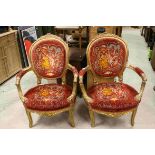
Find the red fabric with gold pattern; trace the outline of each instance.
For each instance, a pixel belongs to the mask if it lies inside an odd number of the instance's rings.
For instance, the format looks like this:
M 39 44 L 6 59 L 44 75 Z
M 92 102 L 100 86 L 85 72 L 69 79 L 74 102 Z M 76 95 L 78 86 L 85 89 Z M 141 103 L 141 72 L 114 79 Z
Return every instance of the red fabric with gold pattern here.
M 90 63 L 93 70 L 96 74 L 101 75 L 106 77 L 117 76 L 123 68 L 125 61 L 126 53 L 126 49 L 127 51 L 125 44 L 119 40 L 115 38 L 102 38 L 93 43 L 90 49 Z
M 138 103 L 134 98 L 138 93 L 135 89 L 130 86 L 126 84 L 120 83 L 103 83 L 90 87 L 87 92 L 89 96 L 93 99 L 93 103 L 91 103 L 92 108 L 94 109 L 101 110 L 105 111 L 114 112 L 122 111 L 131 109 L 137 106 L 138 104 Z
M 48 84 L 44 84 L 46 85 L 40 85 L 33 88 L 28 91 L 24 96 L 27 98 L 25 102 L 25 106 L 30 109 L 35 110 L 44 110 L 42 111 L 56 110 L 70 106 L 69 105 L 68 101 L 67 103 L 67 98 L 71 95 L 72 91 L 72 88 L 66 85 Z
M 61 76 L 64 70 L 66 62 L 66 52 L 64 47 L 62 43 L 56 40 L 46 40 L 41 42 L 34 47 L 33 51 L 31 51 L 31 59 L 32 65 L 37 73 L 41 76 L 43 77 L 50 78 L 56 78 Z

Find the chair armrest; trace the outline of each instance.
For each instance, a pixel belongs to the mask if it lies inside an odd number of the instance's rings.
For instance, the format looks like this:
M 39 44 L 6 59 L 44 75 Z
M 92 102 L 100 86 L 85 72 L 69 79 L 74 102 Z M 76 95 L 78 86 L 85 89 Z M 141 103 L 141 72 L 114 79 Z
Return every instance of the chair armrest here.
M 68 64 L 68 69 L 72 71 L 74 76 L 74 81 L 72 81 L 77 83 L 78 73 L 77 69 L 73 66 L 70 64 Z
M 88 95 L 84 86 L 83 82 L 83 78 L 86 72 L 90 70 L 89 66 L 86 66 L 86 67 L 81 70 L 80 69 L 79 76 L 79 82 L 80 86 L 84 99 L 86 102 L 87 104 L 88 102 L 88 105 L 93 102 L 93 99 L 90 97 Z
M 135 67 L 131 65 L 130 65 L 126 67 L 130 69 L 131 69 L 137 73 L 142 79 L 142 81 L 147 81 L 146 75 L 145 74 L 139 67 Z
M 22 91 L 21 87 L 20 82 L 23 76 L 28 72 L 32 70 L 31 67 L 29 67 L 24 69 L 23 69 L 19 71 L 19 72 L 16 76 L 16 84 L 19 95 L 20 98 L 22 102 L 24 102 L 26 98 L 24 97 Z
M 68 69 L 72 71 L 74 76 L 73 85 L 72 93 L 67 99 L 67 101 L 71 103 L 72 105 L 74 102 L 74 100 L 76 96 L 77 86 L 78 73 L 77 69 L 73 66 L 69 64 L 68 65 Z
M 128 65 L 130 66 L 125 67 L 131 69 L 134 71 L 141 77 L 142 81 L 140 90 L 139 94 L 134 98 L 138 101 L 142 101 L 141 100 L 143 94 L 147 79 L 145 74 L 140 68 L 132 66 L 133 65 Z

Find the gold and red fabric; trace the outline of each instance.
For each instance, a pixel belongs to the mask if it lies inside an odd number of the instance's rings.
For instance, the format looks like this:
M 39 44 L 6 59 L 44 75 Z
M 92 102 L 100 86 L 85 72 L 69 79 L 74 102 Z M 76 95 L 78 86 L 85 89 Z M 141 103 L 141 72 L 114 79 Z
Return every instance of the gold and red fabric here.
M 93 86 L 90 88 L 89 88 L 87 92 L 89 97 L 90 96 L 93 100 L 92 104 L 91 102 L 91 107 L 95 109 L 100 110 L 111 112 L 117 112 L 131 109 L 137 107 L 138 103 L 139 103 L 135 98 L 135 97 L 138 93 L 135 89 L 130 86 L 126 84 L 113 82 L 114 83 L 103 83 Z
M 128 49 L 127 45 L 123 39 L 118 36 L 111 34 L 104 33 L 97 36 L 90 42 L 87 48 L 86 54 L 87 54 L 88 65 L 79 72 L 79 82 L 85 102 L 87 103 L 91 121 L 91 126 L 95 126 L 95 121 L 94 112 L 112 117 L 117 117 L 132 111 L 131 125 L 134 125 L 134 120 L 138 106 L 141 100 L 143 93 L 146 81 L 147 80 L 144 72 L 140 68 L 132 66 L 127 66 L 128 56 Z M 127 68 L 131 69 L 137 73 L 142 79 L 141 87 L 139 92 L 131 86 L 123 82 L 123 73 L 126 67 Z M 86 89 L 83 82 L 83 78 L 87 71 L 92 72 L 93 85 L 87 89 Z
M 30 89 L 24 96 L 26 98 L 27 98 L 24 103 L 26 107 L 26 108 L 34 110 L 39 110 L 48 111 L 57 110 L 62 108 L 69 107 L 70 105 L 70 104 L 67 100 L 67 98 L 71 95 L 72 91 L 72 88 L 66 85 L 50 84 L 43 84 L 45 85 L 40 85 Z
M 60 38 L 54 35 L 48 34 L 35 41 L 32 45 L 30 49 L 29 58 L 31 65 L 29 68 L 23 69 L 17 74 L 16 79 L 16 84 L 19 94 L 19 96 L 25 108 L 29 121 L 29 126 L 32 127 L 32 121 L 31 112 L 35 112 L 41 115 L 51 116 L 67 111 L 69 112 L 69 119 L 71 126 L 75 126 L 74 125 L 73 111 L 76 98 L 77 80 L 78 76 L 78 72 L 75 67 L 69 64 L 69 57 L 68 53 L 69 49 L 67 44 Z M 33 71 L 37 78 L 37 86 L 30 89 L 24 94 L 23 94 L 20 83 L 21 80 L 24 75 L 30 71 Z M 72 71 L 74 76 L 73 87 L 66 85 L 65 80 L 66 73 L 68 69 Z M 44 79 L 49 80 L 58 78 L 62 78 L 62 84 L 53 83 L 51 84 L 41 84 L 41 80 Z

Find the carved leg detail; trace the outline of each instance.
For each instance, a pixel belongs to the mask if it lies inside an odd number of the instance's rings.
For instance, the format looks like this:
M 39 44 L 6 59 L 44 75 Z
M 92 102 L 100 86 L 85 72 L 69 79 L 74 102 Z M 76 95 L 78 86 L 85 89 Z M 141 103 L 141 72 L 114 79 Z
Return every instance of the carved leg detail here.
M 138 109 L 136 109 L 132 111 L 131 121 L 131 125 L 134 126 L 134 122 L 137 110 Z
M 91 127 L 95 127 L 95 121 L 94 112 L 91 110 L 89 110 L 89 112 L 91 123 Z
M 74 109 L 72 107 L 69 111 L 69 122 L 72 127 L 75 127 L 74 118 Z
M 29 122 L 29 127 L 32 128 L 33 124 L 33 122 L 32 117 L 30 112 L 26 110 L 26 112 Z

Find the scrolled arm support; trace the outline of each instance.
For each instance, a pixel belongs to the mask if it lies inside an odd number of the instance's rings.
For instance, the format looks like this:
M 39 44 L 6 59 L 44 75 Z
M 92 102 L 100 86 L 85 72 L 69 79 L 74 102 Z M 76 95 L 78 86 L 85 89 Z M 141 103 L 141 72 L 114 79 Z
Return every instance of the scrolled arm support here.
M 88 105 L 93 102 L 93 99 L 88 96 L 83 83 L 83 78 L 85 74 L 89 69 L 90 71 L 89 66 L 86 67 L 81 70 L 80 69 L 79 76 L 79 82 L 80 86 L 84 99 L 86 102 L 87 104 L 88 102 Z
M 29 67 L 24 69 L 23 69 L 19 71 L 19 72 L 16 76 L 16 84 L 19 95 L 20 98 L 23 103 L 24 103 L 24 102 L 26 99 L 23 95 L 21 87 L 20 82 L 23 76 L 28 72 L 32 70 L 31 67 Z
M 73 84 L 73 88 L 72 93 L 67 99 L 67 101 L 71 103 L 71 104 L 74 103 L 74 100 L 76 96 L 77 86 L 78 73 L 77 69 L 73 66 L 69 64 L 68 65 L 68 69 L 72 71 L 74 76 Z
M 129 65 L 128 67 L 127 65 L 127 68 L 132 69 L 134 71 L 141 77 L 142 81 L 140 90 L 139 94 L 135 97 L 136 100 L 140 102 L 143 94 L 147 79 L 145 74 L 140 68 Z

